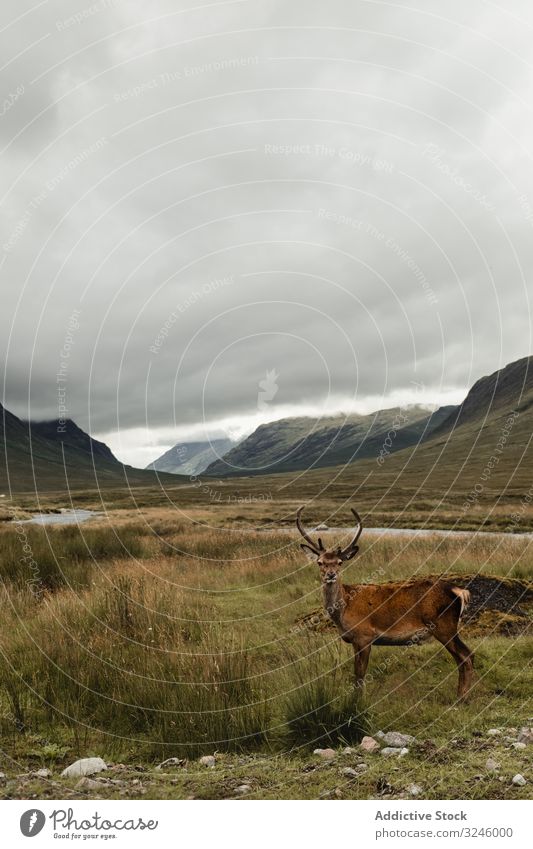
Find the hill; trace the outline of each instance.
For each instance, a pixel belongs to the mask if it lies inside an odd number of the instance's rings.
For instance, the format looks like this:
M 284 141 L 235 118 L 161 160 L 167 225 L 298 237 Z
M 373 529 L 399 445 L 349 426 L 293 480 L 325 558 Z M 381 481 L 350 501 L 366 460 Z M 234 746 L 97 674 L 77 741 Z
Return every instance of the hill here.
M 381 410 L 366 416 L 353 414 L 348 416 L 341 415 L 319 419 L 300 417 L 283 419 L 260 426 L 246 439 L 224 456 L 207 467 L 206 474 L 216 476 L 247 474 L 261 474 L 338 465 L 364 458 L 375 458 L 414 445 L 424 438 L 452 414 L 456 408 L 445 407 L 431 413 L 424 407 L 413 405 L 408 407 Z
M 154 474 L 123 465 L 114 456 L 107 445 L 94 439 L 69 419 L 64 424 L 57 421 L 35 422 L 23 421 L 0 405 L 0 489 L 3 493 L 60 490 L 91 488 L 113 485 L 126 486 L 138 484 L 152 485 L 158 482 Z
M 235 444 L 229 437 L 210 441 L 183 443 L 178 443 L 146 467 L 145 469 L 174 474 L 191 475 L 197 475 L 203 472 L 209 465 L 225 455 Z

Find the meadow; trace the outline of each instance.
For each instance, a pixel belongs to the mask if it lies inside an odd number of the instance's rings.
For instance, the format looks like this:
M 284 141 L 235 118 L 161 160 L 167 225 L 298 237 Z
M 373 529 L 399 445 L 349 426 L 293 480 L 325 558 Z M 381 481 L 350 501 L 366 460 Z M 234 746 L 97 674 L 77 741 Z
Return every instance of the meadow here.
M 29 798 L 32 793 L 58 798 L 90 793 L 59 777 L 62 768 L 79 757 L 100 756 L 115 766 L 115 781 L 101 782 L 92 792 L 100 797 L 145 795 L 157 798 L 222 798 L 238 796 L 241 785 L 254 798 L 287 798 L 403 796 L 414 782 L 426 798 L 528 798 L 531 785 L 513 786 L 512 775 L 530 771 L 528 755 L 509 744 L 515 729 L 531 724 L 533 686 L 531 629 L 514 632 L 492 611 L 464 627 L 464 639 L 476 651 L 476 684 L 467 704 L 455 703 L 457 671 L 450 657 L 437 643 L 401 648 L 374 648 L 363 695 L 352 686 L 352 652 L 318 616 L 308 616 L 322 605 L 316 567 L 302 554 L 296 533 L 242 528 L 226 509 L 210 513 L 213 527 L 206 524 L 208 510 L 194 507 L 177 517 L 173 509 L 138 505 L 136 511 L 114 509 L 107 517 L 83 526 L 42 528 L 25 524 L 0 526 L 1 615 L 0 656 L 0 721 L 3 781 L 0 792 L 5 798 Z M 491 575 L 531 582 L 533 571 L 531 541 L 479 535 L 453 538 L 363 537 L 360 555 L 346 567 L 344 582 L 381 582 L 420 575 Z M 375 755 L 362 758 L 357 747 L 362 736 L 383 730 L 412 734 L 417 741 L 400 763 Z M 337 754 L 329 763 L 312 754 L 316 747 L 333 747 Z M 215 753 L 216 765 L 211 771 L 198 766 L 198 757 Z M 487 757 L 497 758 L 499 770 L 486 773 Z M 170 770 L 155 768 L 167 758 L 179 759 Z M 51 770 L 46 780 L 34 776 L 37 769 Z M 343 769 L 354 766 L 358 776 L 345 777 Z M 500 735 L 486 736 L 491 728 L 501 729 Z

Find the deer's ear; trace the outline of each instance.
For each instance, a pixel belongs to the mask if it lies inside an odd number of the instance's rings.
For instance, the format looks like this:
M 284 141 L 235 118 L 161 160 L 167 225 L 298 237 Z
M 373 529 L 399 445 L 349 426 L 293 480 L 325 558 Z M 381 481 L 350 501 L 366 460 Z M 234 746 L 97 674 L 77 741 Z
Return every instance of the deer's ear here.
M 357 554 L 359 550 L 359 546 L 356 546 L 350 550 L 345 554 L 343 555 L 342 559 L 346 561 L 346 560 L 350 560 Z
M 317 553 L 308 545 L 304 543 L 305 544 L 300 544 L 300 546 L 303 550 L 307 550 L 307 553 L 306 551 L 308 557 L 312 556 L 312 558 L 316 560 L 317 556 Z

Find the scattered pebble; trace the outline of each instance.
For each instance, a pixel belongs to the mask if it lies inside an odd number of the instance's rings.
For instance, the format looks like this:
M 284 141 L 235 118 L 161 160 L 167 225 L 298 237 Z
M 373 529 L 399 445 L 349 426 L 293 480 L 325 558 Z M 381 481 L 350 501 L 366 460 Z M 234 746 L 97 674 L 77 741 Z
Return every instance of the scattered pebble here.
M 236 794 L 240 795 L 244 795 L 248 794 L 251 790 L 251 786 L 247 784 L 243 784 L 243 785 L 238 786 L 235 791 Z
M 525 778 L 520 774 L 516 774 L 512 779 L 512 783 L 517 786 L 524 786 L 527 782 Z
M 45 768 L 41 768 L 34 772 L 33 775 L 38 778 L 47 779 L 51 777 L 52 773 L 49 769 Z
M 175 767 L 182 767 L 186 765 L 186 760 L 174 757 L 171 757 L 162 762 L 154 768 L 159 771 L 164 768 Z
M 407 789 L 409 794 L 412 796 L 418 796 L 422 794 L 423 792 L 423 788 L 419 785 L 415 783 L 409 785 Z
M 518 737 L 518 741 L 527 744 L 533 744 L 533 728 L 527 727 L 521 727 Z
M 355 754 L 356 750 L 354 748 L 350 747 L 345 747 L 342 752 L 345 755 L 351 755 Z
M 401 748 L 416 742 L 416 739 L 410 735 L 392 731 L 385 734 L 384 733 L 383 740 L 385 744 L 390 747 Z
M 347 767 L 342 770 L 342 774 L 347 777 L 351 778 L 358 777 L 358 772 L 354 769 L 350 767 Z
M 78 760 L 63 770 L 61 774 L 64 777 L 71 778 L 91 775 L 107 769 L 107 766 L 103 759 L 96 757 L 91 758 L 86 758 Z
M 359 749 L 366 752 L 372 753 L 376 752 L 380 750 L 380 744 L 372 737 L 368 736 L 364 736 L 360 744 Z
M 0 782 L 3 783 L 7 781 L 7 776 L 4 772 L 0 772 Z
M 501 767 L 500 763 L 498 762 L 494 759 L 489 757 L 486 762 L 486 769 L 491 772 L 496 771 Z
M 525 742 L 518 741 L 513 743 L 512 746 L 515 750 L 523 750 L 527 748 L 527 747 Z
M 322 749 L 316 748 L 313 753 L 318 756 L 325 760 L 332 760 L 335 758 L 336 754 L 334 750 L 330 748 Z
M 199 763 L 207 768 L 214 768 L 215 766 L 215 757 L 212 755 L 205 755 L 207 756 L 203 756 L 199 759 Z
M 83 790 L 96 789 L 96 788 L 100 789 L 102 784 L 98 781 L 85 776 L 80 779 L 75 785 L 75 789 Z
M 402 757 L 409 753 L 409 749 L 405 747 L 399 748 L 401 747 L 385 747 L 381 749 L 381 754 L 386 757 L 395 756 Z
M 492 736 L 501 736 L 502 732 L 501 729 L 497 728 L 492 728 L 487 731 L 487 735 Z

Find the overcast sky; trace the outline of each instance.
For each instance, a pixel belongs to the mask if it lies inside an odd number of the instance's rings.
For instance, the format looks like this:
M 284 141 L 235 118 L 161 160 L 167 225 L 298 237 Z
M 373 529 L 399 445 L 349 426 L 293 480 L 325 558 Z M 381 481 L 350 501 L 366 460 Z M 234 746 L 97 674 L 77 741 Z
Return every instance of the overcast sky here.
M 22 417 L 57 418 L 62 405 L 81 426 L 107 441 L 122 460 L 144 466 L 176 441 L 227 432 L 239 436 L 258 423 L 289 414 L 378 409 L 404 400 L 443 403 L 458 401 L 475 379 L 531 352 L 531 315 L 528 291 L 533 269 L 533 85 L 531 59 L 533 8 L 524 0 L 500 2 L 415 0 L 407 7 L 397 2 L 252 0 L 229 2 L 99 0 L 95 2 L 3 0 L 0 13 L 2 103 L 0 110 L 2 240 L 0 246 L 1 334 L 5 406 Z

